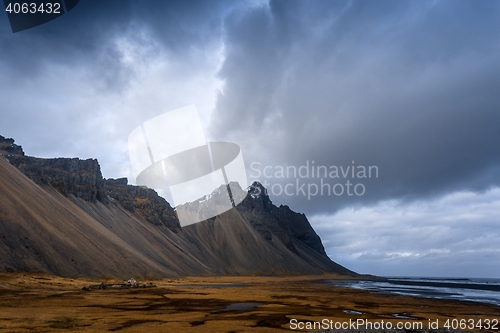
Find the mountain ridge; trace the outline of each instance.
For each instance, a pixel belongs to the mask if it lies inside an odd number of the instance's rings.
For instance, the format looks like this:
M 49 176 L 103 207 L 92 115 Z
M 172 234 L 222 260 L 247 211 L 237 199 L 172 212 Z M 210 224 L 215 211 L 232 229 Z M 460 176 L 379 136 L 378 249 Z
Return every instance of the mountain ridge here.
M 12 140 L 0 136 L 0 230 L 3 236 L 0 240 L 0 271 L 39 271 L 64 276 L 86 276 L 97 277 L 108 275 L 124 278 L 131 277 L 160 277 L 190 275 L 292 275 L 333 273 L 355 276 L 355 273 L 331 261 L 326 254 L 319 238 L 303 214 L 295 213 L 287 206 L 275 207 L 260 184 L 253 184 L 253 189 L 259 188 L 261 195 L 248 195 L 238 207 L 205 221 L 181 228 L 174 209 L 152 189 L 127 184 L 127 179 L 103 179 L 99 164 L 95 159 L 84 160 L 63 158 L 43 159 L 25 155 L 21 147 Z

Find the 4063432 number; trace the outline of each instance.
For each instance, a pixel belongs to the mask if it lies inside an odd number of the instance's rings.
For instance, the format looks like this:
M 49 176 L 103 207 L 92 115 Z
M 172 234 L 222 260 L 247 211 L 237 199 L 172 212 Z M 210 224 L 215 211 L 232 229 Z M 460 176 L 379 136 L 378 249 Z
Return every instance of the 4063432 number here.
M 475 329 L 498 330 L 499 326 L 499 322 L 497 318 L 493 319 L 447 319 L 443 327 L 447 329 L 460 330 L 471 329 L 469 330 Z
M 21 14 L 26 14 L 30 13 L 33 14 L 37 13 L 54 14 L 61 14 L 61 4 L 56 2 L 50 3 L 51 2 L 36 4 L 38 3 L 19 3 L 9 3 L 6 8 L 6 12 L 11 13 L 18 14 L 23 13 Z

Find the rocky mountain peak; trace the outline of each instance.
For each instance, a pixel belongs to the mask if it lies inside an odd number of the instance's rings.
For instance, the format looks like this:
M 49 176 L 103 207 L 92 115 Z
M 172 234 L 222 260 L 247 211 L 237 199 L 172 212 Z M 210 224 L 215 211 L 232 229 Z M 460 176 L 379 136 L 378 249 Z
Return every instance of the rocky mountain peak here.
M 260 182 L 255 181 L 248 187 L 248 192 L 250 196 L 254 201 L 259 203 L 266 209 L 270 209 L 274 206 L 272 202 L 269 197 L 267 190 Z
M 142 186 L 128 185 L 128 178 L 106 179 L 106 193 L 110 201 L 118 203 L 125 209 L 142 217 L 147 221 L 157 226 L 165 226 L 175 232 L 180 231 L 180 225 L 175 212 L 171 206 L 163 197 L 159 196 L 155 190 Z
M 22 146 L 15 144 L 15 140 L 11 138 L 6 138 L 0 135 L 0 155 L 19 155 L 24 156 L 24 152 L 22 148 Z
M 263 236 L 268 238 L 271 233 L 277 236 L 283 244 L 292 251 L 296 253 L 296 249 L 292 239 L 298 239 L 316 251 L 327 256 L 320 238 L 316 233 L 310 224 L 307 218 L 304 214 L 294 212 L 287 206 L 280 205 L 279 207 L 273 204 L 269 196 L 266 188 L 259 182 L 253 182 L 248 189 L 249 196 L 236 208 L 242 212 L 253 211 L 252 215 L 255 217 L 250 220 L 255 229 L 259 231 Z

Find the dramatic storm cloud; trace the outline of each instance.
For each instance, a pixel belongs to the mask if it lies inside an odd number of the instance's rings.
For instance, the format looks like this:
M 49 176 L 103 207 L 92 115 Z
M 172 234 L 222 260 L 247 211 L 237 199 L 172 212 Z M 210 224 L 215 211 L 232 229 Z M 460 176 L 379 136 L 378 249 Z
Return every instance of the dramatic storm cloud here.
M 169 110 L 196 103 L 208 138 L 240 144 L 250 178 L 266 182 L 273 201 L 309 215 L 331 257 L 363 273 L 403 275 L 468 275 L 499 276 L 500 267 L 488 265 L 500 261 L 498 216 L 500 175 L 500 2 L 492 1 L 255 1 L 243 2 L 83 1 L 67 14 L 47 24 L 15 34 L 10 33 L 6 15 L 0 15 L 0 92 L 1 108 L 0 135 L 14 137 L 30 156 L 98 157 L 105 177 L 132 177 L 126 143 L 129 132 L 143 122 Z
M 218 118 L 214 119 L 214 131 L 219 134 L 238 135 L 255 161 L 262 163 L 255 168 L 262 169 L 266 166 L 304 165 L 308 161 L 327 166 L 374 165 L 379 167 L 379 178 L 365 180 L 366 192 L 362 198 L 343 196 L 336 198 L 320 196 L 308 201 L 301 194 L 287 199 L 308 212 L 328 211 L 338 209 L 345 205 L 396 197 L 414 198 L 465 189 L 481 190 L 500 183 L 500 99 L 497 92 L 500 87 L 500 37 L 496 32 L 500 27 L 498 3 L 492 2 L 375 2 L 365 1 L 332 5 L 328 2 L 304 3 L 276 2 L 227 20 L 226 58 L 219 75 L 226 83 L 217 101 Z M 284 184 L 290 180 L 269 179 Z

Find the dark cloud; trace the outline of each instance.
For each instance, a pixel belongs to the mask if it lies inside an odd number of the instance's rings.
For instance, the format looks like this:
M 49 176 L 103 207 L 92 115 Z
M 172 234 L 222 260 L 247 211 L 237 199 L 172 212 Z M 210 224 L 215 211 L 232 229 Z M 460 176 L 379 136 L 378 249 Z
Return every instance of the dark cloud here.
M 180 56 L 189 56 L 194 48 L 202 48 L 216 39 L 221 28 L 220 16 L 224 1 L 189 1 L 155 1 L 141 2 L 129 0 L 121 1 L 82 1 L 71 11 L 59 18 L 41 26 L 14 34 L 4 32 L 0 39 L 0 49 L 9 51 L 1 54 L 0 61 L 6 65 L 9 75 L 24 76 L 45 75 L 48 64 L 54 63 L 70 67 L 86 66 L 100 74 L 96 78 L 104 76 L 108 84 L 123 84 L 131 73 L 121 65 L 119 52 L 116 48 L 116 39 L 121 38 L 132 39 L 150 47 L 157 47 L 159 52 L 170 52 Z M 7 26 L 7 15 L 0 17 L 2 26 Z
M 220 135 L 240 137 L 248 164 L 256 160 L 265 165 L 302 165 L 308 160 L 320 165 L 351 165 L 353 159 L 357 165 L 378 165 L 380 175 L 379 179 L 363 180 L 367 190 L 363 197 L 336 197 L 318 196 L 309 201 L 302 196 L 275 198 L 310 213 L 336 210 L 346 205 L 374 202 L 389 198 L 414 198 L 436 195 L 463 189 L 483 190 L 500 184 L 498 169 L 500 165 L 500 98 L 496 95 L 500 84 L 500 36 L 494 32 L 500 28 L 498 2 L 483 2 L 477 5 L 467 1 L 400 2 L 396 1 L 312 2 L 285 3 L 272 0 L 268 6 L 259 7 L 226 21 L 226 58 L 219 75 L 225 82 L 224 90 L 218 95 L 214 132 Z M 284 184 L 289 180 L 273 179 Z M 270 137 L 269 130 L 275 131 L 275 136 Z

